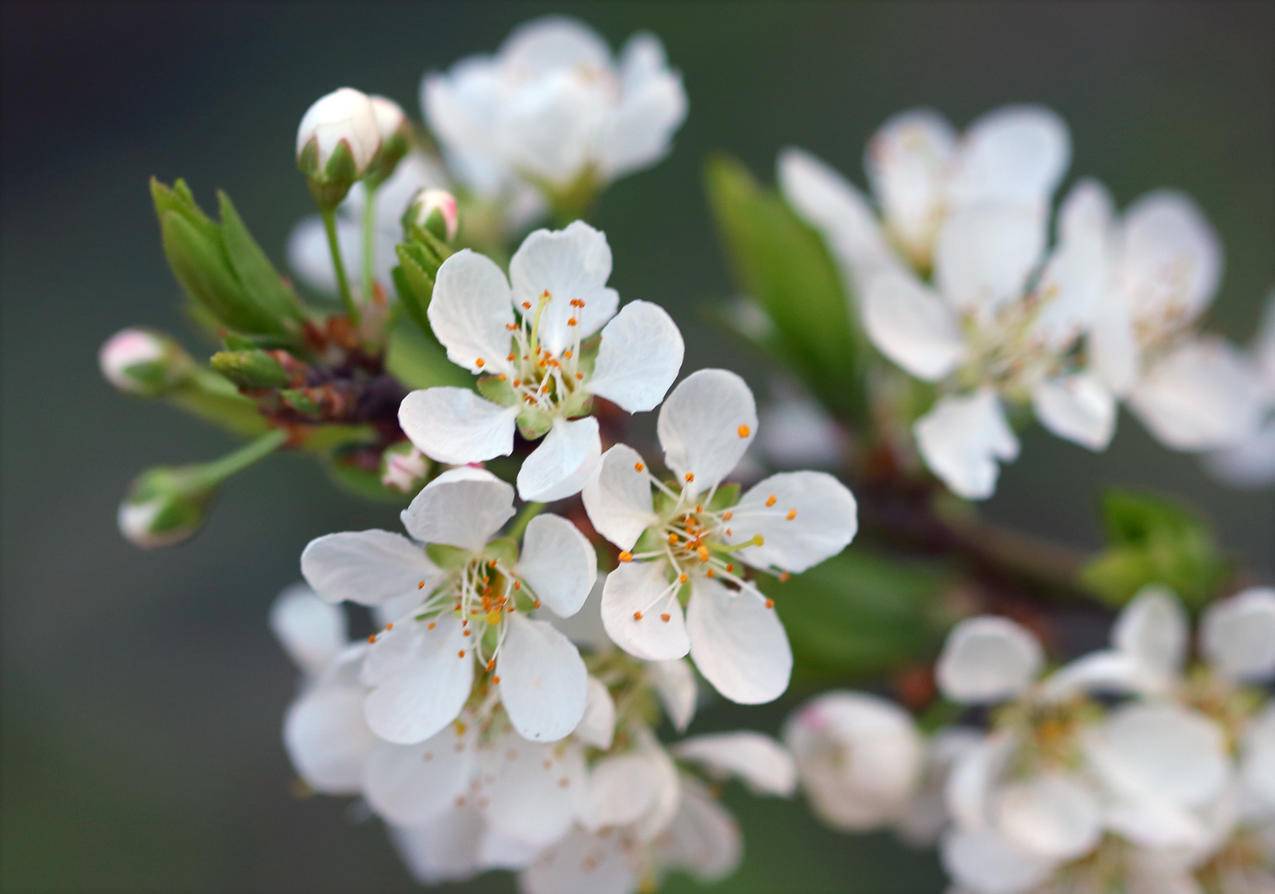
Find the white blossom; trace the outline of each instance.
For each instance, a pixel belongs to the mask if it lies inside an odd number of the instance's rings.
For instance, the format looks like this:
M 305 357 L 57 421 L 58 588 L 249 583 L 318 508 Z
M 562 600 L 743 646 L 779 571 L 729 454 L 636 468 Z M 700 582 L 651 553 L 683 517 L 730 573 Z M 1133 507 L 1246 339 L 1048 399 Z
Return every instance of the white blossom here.
M 373 530 L 327 535 L 309 543 L 302 556 L 302 570 L 308 582 L 328 601 L 347 600 L 374 606 L 407 600 L 412 607 L 375 636 L 362 669 L 362 680 L 371 688 L 364 705 L 368 723 L 381 739 L 403 744 L 425 741 L 454 721 L 471 697 L 476 667 L 485 675 L 478 688 L 497 694 L 517 732 L 530 740 L 553 741 L 568 735 L 580 721 L 586 706 L 586 672 L 575 646 L 549 623 L 530 616 L 542 606 L 564 617 L 580 609 L 597 574 L 594 549 L 572 524 L 555 515 L 536 516 L 527 524 L 520 551 L 507 540 L 493 539 L 513 513 L 513 489 L 484 470 L 458 467 L 442 474 L 423 489 L 401 515 L 405 528 L 420 543 L 391 532 Z M 422 543 L 442 551 L 437 565 Z
M 654 477 L 638 453 L 622 443 L 608 450 L 583 493 L 584 505 L 596 530 L 619 548 L 619 567 L 606 578 L 601 613 L 608 634 L 624 651 L 649 661 L 673 660 L 690 654 L 701 674 L 725 697 L 745 705 L 773 700 L 786 689 L 793 660 L 785 632 L 769 600 L 744 575 L 745 566 L 764 572 L 800 572 L 842 551 L 857 530 L 857 507 L 851 492 L 829 475 L 815 472 L 778 473 L 760 481 L 740 497 L 735 489 L 720 487 L 756 436 L 757 416 L 752 393 L 738 375 L 710 368 L 690 375 L 673 390 L 659 413 L 657 430 L 666 465 L 676 478 L 671 486 Z
M 487 195 L 521 181 L 564 191 L 583 178 L 605 183 L 654 164 L 667 153 L 673 134 L 686 115 L 686 98 L 679 75 L 668 67 L 661 44 L 652 34 L 639 34 L 630 39 L 617 59 L 597 34 L 572 18 L 548 17 L 523 24 L 512 32 L 495 55 L 472 56 L 458 62 L 447 73 L 430 73 L 423 79 L 421 94 L 427 122 L 442 145 L 451 166 L 470 188 Z
M 1233 486 L 1247 488 L 1260 488 L 1275 483 L 1275 291 L 1268 298 L 1260 331 L 1250 350 L 1250 356 L 1260 373 L 1266 407 L 1264 420 L 1256 429 L 1233 445 L 1207 456 L 1208 469 L 1219 479 Z
M 353 88 L 343 87 L 316 100 L 305 113 L 298 127 L 295 152 L 300 160 L 308 148 L 315 152 L 316 168 L 320 172 L 325 170 L 338 149 L 343 149 L 349 156 L 353 165 L 354 180 L 360 178 L 375 158 L 381 146 L 381 135 L 375 108 L 367 95 Z
M 611 272 L 611 251 L 604 234 L 579 221 L 559 231 L 538 230 L 528 236 L 511 260 L 509 280 L 492 260 L 468 250 L 452 255 L 440 268 L 428 312 L 431 327 L 452 361 L 479 376 L 484 398 L 465 388 L 437 387 L 411 392 L 403 402 L 398 416 L 404 432 L 427 456 L 448 463 L 477 462 L 512 453 L 515 428 L 528 438 L 544 438 L 517 472 L 518 493 L 524 500 L 551 501 L 577 494 L 592 473 L 602 448 L 597 423 L 589 414 L 594 396 L 607 399 L 633 413 L 657 407 L 680 369 L 684 351 L 683 338 L 667 313 L 653 303 L 633 300 L 620 309 L 618 293 L 606 285 Z M 596 350 L 589 339 L 601 331 Z

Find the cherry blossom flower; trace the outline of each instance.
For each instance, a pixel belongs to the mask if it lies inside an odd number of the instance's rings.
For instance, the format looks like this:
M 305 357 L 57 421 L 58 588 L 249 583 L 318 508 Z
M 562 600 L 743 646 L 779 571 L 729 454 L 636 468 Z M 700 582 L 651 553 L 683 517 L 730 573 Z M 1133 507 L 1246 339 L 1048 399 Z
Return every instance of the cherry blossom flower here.
M 686 98 L 679 74 L 669 69 L 660 42 L 650 33 L 631 37 L 617 60 L 597 34 L 576 20 L 548 16 L 515 28 L 495 56 L 473 56 L 459 61 L 448 73 L 430 73 L 423 79 L 421 94 L 427 122 L 444 149 L 450 164 L 469 187 L 489 193 L 511 182 L 526 181 L 562 192 L 582 180 L 603 184 L 655 163 L 667 153 L 672 136 L 686 115 Z
M 671 660 L 690 654 L 702 675 L 727 699 L 748 704 L 771 701 L 786 689 L 793 660 L 785 633 L 770 601 L 743 575 L 745 566 L 765 572 L 798 573 L 842 551 L 857 530 L 857 507 L 851 492 L 829 475 L 815 472 L 784 472 L 765 478 L 741 496 L 721 483 L 743 456 L 756 434 L 757 416 L 752 393 L 738 375 L 711 368 L 691 374 L 674 389 L 660 411 L 657 427 L 666 465 L 676 478 L 671 487 L 652 475 L 645 461 L 630 447 L 619 444 L 607 451 L 582 496 L 594 528 L 620 549 L 620 565 L 606 579 L 601 608 L 606 631 L 621 649 L 646 660 Z
M 412 607 L 374 636 L 362 669 L 362 680 L 371 688 L 364 705 L 368 723 L 380 738 L 403 745 L 427 740 L 455 720 L 472 695 L 476 665 L 485 676 L 479 686 L 497 694 L 518 734 L 530 739 L 550 742 L 565 737 L 580 721 L 586 706 L 586 672 L 575 646 L 549 623 L 531 616 L 542 606 L 563 617 L 575 613 L 583 603 L 596 576 L 596 557 L 587 540 L 566 520 L 549 514 L 530 519 L 520 549 L 511 540 L 495 538 L 502 525 L 513 515 L 513 488 L 484 470 L 459 468 L 445 472 L 420 491 L 402 515 L 403 525 L 419 543 L 395 533 L 375 530 L 327 535 L 310 542 L 302 556 L 302 570 L 308 582 L 324 599 L 376 606 L 417 596 Z
M 1265 418 L 1258 428 L 1232 446 L 1209 455 L 1206 460 L 1209 470 L 1219 479 L 1233 486 L 1244 488 L 1260 488 L 1275 483 L 1275 291 L 1268 298 L 1261 328 L 1256 340 L 1250 350 L 1251 359 L 1259 371 L 1266 405 Z
M 833 827 L 848 830 L 864 830 L 882 827 L 901 819 L 916 795 L 926 754 L 920 735 L 908 713 L 891 702 L 866 694 L 840 691 L 823 694 L 800 707 L 784 726 L 784 740 L 795 758 L 804 792 L 816 814 Z
M 631 301 L 618 311 L 619 295 L 606 284 L 611 272 L 611 251 L 604 234 L 579 221 L 558 231 L 539 230 L 529 235 L 511 260 L 509 280 L 492 260 L 468 250 L 452 255 L 440 268 L 428 312 L 431 327 L 452 361 L 479 376 L 481 396 L 465 388 L 435 387 L 411 392 L 402 403 L 398 417 L 404 431 L 423 453 L 443 463 L 473 463 L 512 453 L 516 428 L 528 439 L 544 439 L 523 462 L 517 476 L 518 493 L 524 500 L 551 501 L 577 494 L 593 471 L 602 448 L 597 423 L 589 414 L 594 396 L 610 400 L 629 412 L 643 412 L 658 406 L 680 369 L 685 344 L 667 312 L 647 301 Z M 601 331 L 596 349 L 590 338 Z

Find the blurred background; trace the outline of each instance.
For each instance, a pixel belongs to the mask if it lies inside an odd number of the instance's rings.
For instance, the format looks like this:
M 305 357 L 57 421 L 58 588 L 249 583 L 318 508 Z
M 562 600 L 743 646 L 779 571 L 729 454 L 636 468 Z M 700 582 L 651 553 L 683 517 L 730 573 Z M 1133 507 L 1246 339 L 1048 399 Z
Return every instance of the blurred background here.
M 860 182 L 863 143 L 885 116 L 908 105 L 931 104 L 960 124 L 1000 102 L 1035 99 L 1058 109 L 1073 126 L 1074 172 L 1105 179 L 1122 205 L 1149 188 L 1170 184 L 1191 193 L 1211 216 L 1227 249 L 1226 273 L 1212 325 L 1247 341 L 1275 275 L 1275 5 L 1260 3 L 833 3 L 357 4 L 4 3 L 0 253 L 3 498 L 3 829 L 0 880 L 5 891 L 163 892 L 412 890 L 381 829 L 338 800 L 294 798 L 278 732 L 297 680 L 264 623 L 274 593 L 298 577 L 297 555 L 308 538 L 335 530 L 394 526 L 393 512 L 337 493 L 310 461 L 280 456 L 233 481 L 204 534 L 180 550 L 142 554 L 115 533 L 115 507 L 132 475 L 147 465 L 215 457 L 230 440 L 164 408 L 116 396 L 97 374 L 96 347 L 115 330 L 132 322 L 172 330 L 202 349 L 185 322 L 161 254 L 145 182 L 186 176 L 201 199 L 224 187 L 278 264 L 289 228 L 311 205 L 291 155 L 297 118 L 314 98 L 344 83 L 391 96 L 415 111 L 421 73 L 496 47 L 514 23 L 551 10 L 579 14 L 616 45 L 638 28 L 658 32 L 689 90 L 691 113 L 667 162 L 612 187 L 594 217 L 615 249 L 615 284 L 623 295 L 662 302 L 688 333 L 688 367 L 727 363 L 760 380 L 765 372 L 704 320 L 703 309 L 731 290 L 699 185 L 704 155 L 725 148 L 769 180 L 777 149 L 792 142 L 816 152 Z M 1225 543 L 1266 581 L 1275 573 L 1275 501 L 1270 493 L 1229 492 L 1209 480 L 1192 459 L 1160 449 L 1127 417 L 1112 450 L 1099 457 L 1034 431 L 987 509 L 993 519 L 1083 547 L 1097 544 L 1096 495 L 1104 483 L 1143 484 L 1194 502 L 1217 524 Z M 844 838 L 818 827 L 800 804 L 753 800 L 729 791 L 747 838 L 747 864 L 723 889 L 741 892 L 925 892 L 942 890 L 936 862 L 881 837 Z M 775 732 L 797 693 L 766 709 L 707 708 L 698 729 L 749 725 Z M 511 891 L 511 880 L 491 875 L 468 890 Z

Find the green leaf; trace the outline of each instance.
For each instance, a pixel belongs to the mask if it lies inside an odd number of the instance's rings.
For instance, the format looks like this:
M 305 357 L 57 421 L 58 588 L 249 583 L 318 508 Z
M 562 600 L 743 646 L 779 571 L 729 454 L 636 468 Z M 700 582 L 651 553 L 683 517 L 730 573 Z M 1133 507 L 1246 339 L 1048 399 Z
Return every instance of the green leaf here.
M 250 313 L 245 314 L 238 296 L 239 285 L 225 262 L 219 241 L 210 238 L 185 216 L 175 211 L 167 211 L 160 219 L 162 245 L 175 276 L 189 295 L 226 326 L 251 332 L 257 322 Z
M 221 220 L 221 232 L 226 256 L 242 287 L 243 296 L 261 309 L 263 320 L 281 331 L 287 331 L 286 321 L 300 322 L 303 316 L 297 297 L 286 284 L 246 227 L 229 198 L 223 191 L 217 191 Z
M 761 589 L 774 600 L 793 647 L 796 665 L 813 673 L 865 678 L 893 670 L 912 662 L 932 658 L 950 621 L 939 608 L 937 597 L 947 580 L 943 574 L 931 567 L 912 560 L 904 561 L 857 546 L 784 583 L 770 578 L 761 579 Z
M 772 349 L 828 408 L 842 417 L 858 418 L 867 410 L 863 374 L 865 351 L 862 336 L 852 314 L 841 275 L 818 234 L 797 217 L 773 190 L 761 188 L 739 161 L 721 156 L 711 159 L 706 170 L 706 186 L 715 221 L 739 287 L 760 305 L 776 329 Z
M 1222 553 L 1208 524 L 1179 503 L 1150 493 L 1126 490 L 1109 490 L 1103 496 L 1101 511 L 1110 546 L 1085 566 L 1081 578 L 1089 589 L 1109 603 L 1121 606 L 1148 584 L 1159 584 L 1174 590 L 1188 605 L 1201 605 L 1217 593 L 1229 577 L 1231 564 Z

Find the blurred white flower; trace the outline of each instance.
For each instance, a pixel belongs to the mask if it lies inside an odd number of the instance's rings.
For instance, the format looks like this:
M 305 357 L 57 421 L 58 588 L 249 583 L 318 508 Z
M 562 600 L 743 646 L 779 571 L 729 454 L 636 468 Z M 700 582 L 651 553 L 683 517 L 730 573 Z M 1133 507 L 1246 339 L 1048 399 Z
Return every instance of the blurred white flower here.
M 418 596 L 407 611 L 375 636 L 362 667 L 362 681 L 371 688 L 364 705 L 367 721 L 380 738 L 404 744 L 426 741 L 455 720 L 472 694 L 475 663 L 489 676 L 481 682 L 498 695 L 516 731 L 530 740 L 553 741 L 568 735 L 580 721 L 586 706 L 586 671 L 575 646 L 548 622 L 528 617 L 542 605 L 565 617 L 580 609 L 596 577 L 596 557 L 590 544 L 569 521 L 554 515 L 535 516 L 526 527 L 520 554 L 511 542 L 492 539 L 513 513 L 513 488 L 483 470 L 457 467 L 442 474 L 423 489 L 402 514 L 403 525 L 419 543 L 397 534 L 376 530 L 325 535 L 309 543 L 302 555 L 301 568 L 308 582 L 327 601 L 347 600 L 373 606 Z M 429 557 L 423 544 L 442 548 L 438 565 Z
M 469 463 L 512 453 L 515 428 L 528 438 L 544 438 L 518 470 L 518 494 L 525 500 L 552 501 L 576 494 L 591 475 L 601 451 L 598 423 L 590 414 L 593 396 L 604 398 L 635 414 L 658 406 L 681 367 L 685 344 L 668 313 L 653 303 L 633 300 L 618 311 L 619 295 L 606 284 L 611 272 L 611 251 L 604 234 L 579 221 L 558 231 L 538 230 L 527 237 L 511 260 L 509 280 L 493 261 L 466 249 L 448 258 L 440 268 L 428 312 L 431 327 L 452 361 L 479 376 L 483 398 L 466 388 L 437 387 L 411 392 L 400 405 L 399 420 L 406 435 L 427 455 L 442 462 Z M 602 330 L 596 352 L 586 340 Z
M 899 821 L 910 807 L 920 784 L 925 752 L 921 737 L 907 712 L 885 699 L 854 692 L 829 692 L 804 704 L 786 721 L 783 737 L 796 762 L 803 790 L 814 811 L 828 824 L 844 830 L 870 830 Z
M 577 21 L 559 16 L 527 22 L 513 31 L 495 55 L 471 56 L 456 63 L 448 73 L 430 73 L 423 79 L 421 94 L 427 122 L 443 147 L 451 167 L 468 187 L 487 196 L 521 180 L 565 191 L 584 178 L 603 184 L 655 163 L 667 153 L 673 134 L 686 115 L 686 98 L 679 74 L 668 68 L 662 46 L 652 34 L 639 34 L 630 39 L 617 60 L 597 34 Z
M 771 602 L 743 574 L 743 565 L 765 572 L 801 572 L 842 551 L 857 530 L 857 508 L 852 494 L 830 475 L 814 472 L 779 473 L 763 480 L 739 497 L 737 488 L 719 487 L 755 438 L 757 418 L 753 395 L 741 378 L 723 370 L 698 370 L 675 387 L 659 412 L 657 430 L 666 465 L 676 478 L 671 487 L 653 476 L 638 453 L 622 443 L 608 450 L 583 492 L 584 505 L 596 530 L 620 549 L 620 566 L 607 576 L 602 599 L 602 620 L 611 639 L 628 653 L 649 661 L 672 660 L 690 654 L 701 674 L 726 698 L 747 705 L 777 699 L 787 686 L 792 666 L 792 650 Z
M 1254 431 L 1234 445 L 1209 455 L 1206 459 L 1208 469 L 1219 479 L 1233 486 L 1245 488 L 1258 488 L 1275 484 L 1275 291 L 1268 298 L 1261 328 L 1256 340 L 1250 349 L 1251 359 L 1260 371 L 1266 406 L 1265 421 Z

